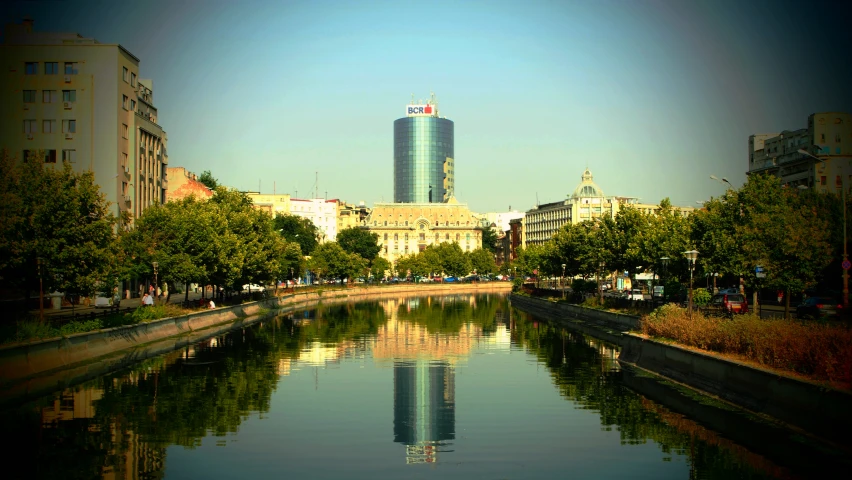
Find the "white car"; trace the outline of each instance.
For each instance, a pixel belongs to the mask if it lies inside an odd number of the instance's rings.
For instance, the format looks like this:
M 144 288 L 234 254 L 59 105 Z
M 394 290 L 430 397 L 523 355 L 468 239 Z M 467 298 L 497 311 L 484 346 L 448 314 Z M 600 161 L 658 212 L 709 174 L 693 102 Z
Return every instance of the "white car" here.
M 640 289 L 633 289 L 629 295 L 628 298 L 631 300 L 644 300 L 644 295 Z

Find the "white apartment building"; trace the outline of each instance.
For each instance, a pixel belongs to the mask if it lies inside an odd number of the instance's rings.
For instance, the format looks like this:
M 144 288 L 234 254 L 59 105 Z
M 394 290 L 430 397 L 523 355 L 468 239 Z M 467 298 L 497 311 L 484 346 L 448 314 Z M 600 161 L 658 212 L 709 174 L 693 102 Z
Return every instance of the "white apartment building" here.
M 139 59 L 119 44 L 103 44 L 94 39 L 71 33 L 43 33 L 33 31 L 34 20 L 25 19 L 21 24 L 6 25 L 4 44 L 0 45 L 0 117 L 0 146 L 20 160 L 43 151 L 45 164 L 60 165 L 63 161 L 71 163 L 76 172 L 91 171 L 102 192 L 113 207 L 113 213 L 129 212 L 136 219 L 150 204 L 165 202 L 167 184 L 165 168 L 168 162 L 166 133 L 159 124 L 158 111 L 154 105 L 152 81 L 139 78 Z
M 500 234 L 510 230 L 510 222 L 511 220 L 524 218 L 525 213 L 510 209 L 508 212 L 490 212 L 484 214 L 484 218 L 489 226 L 493 224 L 496 232 Z
M 302 199 L 290 198 L 290 214 L 310 219 L 317 228 L 319 235 L 320 244 L 326 241 L 335 241 L 338 230 L 338 209 L 339 201 L 335 199 L 328 200 L 324 199 Z

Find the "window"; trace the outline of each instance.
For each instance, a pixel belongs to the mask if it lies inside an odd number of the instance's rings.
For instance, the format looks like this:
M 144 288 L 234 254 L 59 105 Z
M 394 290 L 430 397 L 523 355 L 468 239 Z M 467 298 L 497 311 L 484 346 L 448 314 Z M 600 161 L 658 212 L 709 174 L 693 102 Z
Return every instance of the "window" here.
M 126 153 L 122 153 L 122 167 L 126 168 L 129 166 L 128 161 L 128 154 Z
M 127 68 L 125 67 L 121 67 L 123 68 L 122 73 L 122 77 L 124 82 L 128 82 L 129 80 L 129 72 Z
M 132 87 L 136 87 L 136 74 L 131 72 L 131 85 Z
M 421 242 L 425 241 L 425 233 L 420 233 L 419 235 L 419 239 Z
M 126 110 L 128 109 L 128 100 L 129 100 L 128 96 L 124 95 L 122 95 L 122 108 Z
M 825 135 L 823 132 L 820 136 L 820 138 L 821 142 L 825 142 Z
M 53 150 L 45 150 L 44 161 L 44 163 L 56 163 L 56 151 L 55 149 Z
M 35 103 L 36 94 L 36 90 L 24 90 L 23 93 L 23 102 L 26 103 Z
M 76 102 L 76 90 L 63 90 L 63 102 Z
M 58 97 L 57 95 L 57 91 L 55 90 L 43 90 L 43 103 L 54 103 L 56 102 Z
M 76 133 L 76 120 L 71 119 L 69 120 L 63 120 L 62 123 L 63 129 L 63 133 Z
M 54 120 L 43 120 L 43 133 L 55 133 L 56 131 L 56 121 Z
M 30 156 L 32 155 L 32 151 L 28 150 L 23 150 L 23 154 L 22 158 L 25 160 L 29 160 Z
M 387 242 L 388 240 L 388 235 L 386 232 L 384 235 L 384 241 Z
M 128 126 L 127 124 L 122 124 L 122 138 L 127 139 L 129 135 Z
M 133 111 L 137 110 L 136 109 L 136 101 L 132 99 L 130 101 L 130 109 Z
M 835 184 L 837 188 L 842 188 L 842 179 L 841 175 L 837 175 Z M 841 206 L 842 208 L 842 205 Z
M 841 136 L 840 134 L 836 134 L 835 139 L 835 143 L 841 143 Z
M 45 69 L 44 73 L 47 75 L 55 75 L 59 73 L 58 64 L 58 62 L 45 62 Z
M 62 152 L 62 161 L 65 162 L 72 163 L 76 163 L 76 150 L 72 149 L 63 149 Z
M 65 62 L 64 67 L 65 65 L 65 75 L 73 75 L 78 73 L 78 66 L 77 62 Z
M 821 176 L 820 179 L 820 185 L 826 185 L 826 176 Z
M 24 133 L 31 134 L 36 133 L 37 128 L 36 125 L 36 120 L 34 119 L 23 120 L 23 127 Z
M 37 74 L 38 62 L 26 62 L 25 65 L 25 74 L 28 75 L 33 75 Z

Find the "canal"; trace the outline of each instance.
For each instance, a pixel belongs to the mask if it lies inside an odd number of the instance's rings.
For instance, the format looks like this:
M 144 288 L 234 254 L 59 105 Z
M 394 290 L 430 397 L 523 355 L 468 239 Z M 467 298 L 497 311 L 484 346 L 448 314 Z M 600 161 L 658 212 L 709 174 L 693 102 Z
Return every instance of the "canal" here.
M 206 478 L 413 479 L 688 478 L 806 478 L 850 469 L 847 453 L 672 384 L 617 363 L 618 347 L 584 334 L 556 327 L 511 307 L 505 295 L 489 294 L 368 301 L 280 315 L 246 327 L 0 412 L 7 445 L 3 450 L 14 478 Z

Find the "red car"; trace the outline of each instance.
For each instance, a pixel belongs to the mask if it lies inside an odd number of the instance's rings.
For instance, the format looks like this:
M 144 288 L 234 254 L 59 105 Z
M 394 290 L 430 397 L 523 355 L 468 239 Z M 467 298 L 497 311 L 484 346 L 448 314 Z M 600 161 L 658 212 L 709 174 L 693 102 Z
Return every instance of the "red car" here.
M 736 314 L 743 314 L 748 313 L 748 303 L 744 295 L 740 294 L 718 294 L 714 295 L 709 303 L 702 309 L 706 314 L 716 316 L 725 316 L 730 317 Z

